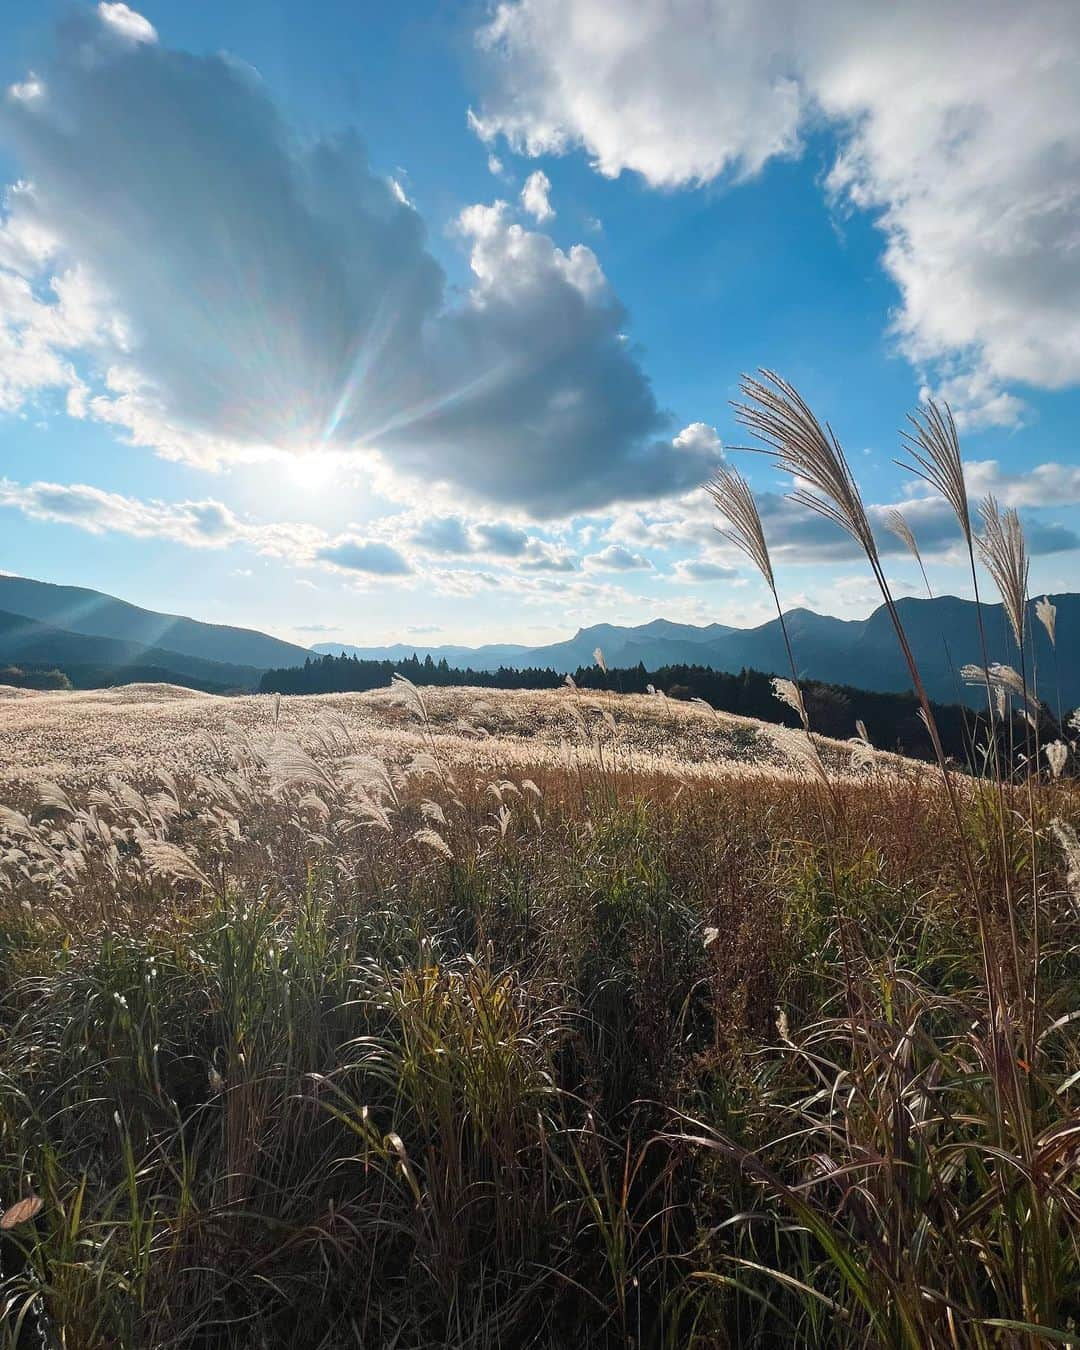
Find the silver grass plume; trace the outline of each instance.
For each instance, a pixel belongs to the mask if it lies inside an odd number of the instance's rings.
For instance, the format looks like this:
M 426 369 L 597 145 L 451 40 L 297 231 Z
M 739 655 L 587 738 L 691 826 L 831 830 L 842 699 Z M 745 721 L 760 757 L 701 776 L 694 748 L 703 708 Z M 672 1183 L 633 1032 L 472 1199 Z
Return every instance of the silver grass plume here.
M 743 552 L 756 567 L 775 596 L 776 588 L 770 557 L 757 505 L 749 485 L 738 472 L 725 465 L 719 465 L 715 470 L 712 478 L 705 489 L 715 505 L 729 523 L 727 528 L 717 527 L 722 535 Z
M 39 803 L 43 808 L 60 811 L 70 815 L 75 815 L 75 809 L 67 795 L 59 785 L 51 781 L 43 781 L 38 786 L 38 797 Z
M 1056 620 L 1057 606 L 1046 596 L 1036 601 L 1035 609 L 1037 618 L 1047 632 L 1051 644 L 1056 648 Z
M 884 527 L 903 542 L 919 566 L 928 594 L 933 595 L 918 544 L 906 518 L 900 510 L 895 508 L 891 508 L 884 514 L 883 521 Z
M 1029 564 L 1023 530 L 1016 510 L 1012 507 L 1001 511 L 992 494 L 981 503 L 980 512 L 984 528 L 977 540 L 982 559 L 998 590 L 1013 630 L 1018 647 L 1023 648 L 1028 584 Z
M 980 665 L 969 663 L 962 666 L 960 673 L 964 682 L 970 685 L 984 685 L 988 682 L 993 688 L 1000 688 L 1023 699 L 1027 697 L 1024 683 L 1019 673 L 1012 666 L 995 662 L 985 669 Z
M 428 712 L 424 699 L 416 685 L 406 677 L 396 672 L 392 676 L 392 687 L 391 702 L 404 706 L 414 717 L 425 723 L 429 721 Z
M 154 837 L 140 830 L 136 832 L 136 837 L 148 869 L 152 875 L 172 880 L 189 880 L 210 888 L 211 883 L 205 874 L 180 846 Z
M 781 677 L 774 677 L 771 682 L 774 697 L 798 713 L 804 729 L 809 730 L 808 716 L 800 689 L 794 681 Z
M 1067 744 L 1059 739 L 1044 745 L 1044 753 L 1053 778 L 1059 778 L 1067 762 L 1069 751 Z
M 438 832 L 431 828 L 423 828 L 414 832 L 411 838 L 413 842 L 426 846 L 440 855 L 449 859 L 453 859 L 453 852 L 449 845 Z
M 1067 869 L 1066 883 L 1070 899 L 1078 916 L 1080 916 L 1080 839 L 1074 826 L 1060 819 L 1053 819 L 1051 823 L 1051 828 L 1064 855 Z
M 931 400 L 907 418 L 915 432 L 901 432 L 901 437 L 913 463 L 897 461 L 899 465 L 923 479 L 947 500 L 957 518 L 965 539 L 970 544 L 972 537 L 971 516 L 956 425 L 948 403 L 940 406 Z
M 773 372 L 764 370 L 762 380 L 743 376 L 742 391 L 751 402 L 736 405 L 737 419 L 767 445 L 779 468 L 795 477 L 798 485 L 789 498 L 833 522 L 858 541 L 872 562 L 877 563 L 877 547 L 859 490 L 840 444 L 830 428 L 822 426 L 795 388 Z

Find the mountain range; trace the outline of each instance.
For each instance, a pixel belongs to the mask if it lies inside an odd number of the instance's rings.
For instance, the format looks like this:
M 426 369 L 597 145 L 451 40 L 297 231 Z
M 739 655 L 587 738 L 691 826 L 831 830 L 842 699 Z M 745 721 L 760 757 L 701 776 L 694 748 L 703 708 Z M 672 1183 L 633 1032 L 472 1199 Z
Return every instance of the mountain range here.
M 320 643 L 314 650 L 322 653 L 355 655 L 361 659 L 399 659 L 412 654 L 479 670 L 496 670 L 499 666 L 550 667 L 563 674 L 594 663 L 594 652 L 599 647 L 609 668 L 644 665 L 649 671 L 676 664 L 705 665 L 728 672 L 746 668 L 783 673 L 790 669 L 779 619 L 746 630 L 719 624 L 698 627 L 660 619 L 633 628 L 602 624 L 582 628 L 567 641 L 530 648 L 497 644 L 478 647 L 432 646 L 357 647 L 338 643 Z M 843 620 L 801 608 L 784 615 L 800 676 L 872 690 L 903 692 L 912 684 L 884 604 L 864 620 Z M 896 604 L 929 694 L 938 700 L 978 702 L 986 696 L 961 684 L 956 673 L 963 664 L 982 662 L 977 606 L 972 602 L 945 595 L 934 599 L 902 598 Z M 1058 681 L 1063 707 L 1080 705 L 1080 594 L 1056 596 L 1058 649 L 1054 648 L 1030 605 L 1027 661 L 1034 657 L 1044 697 L 1056 701 Z M 982 605 L 989 659 L 1016 666 L 1021 659 L 1001 605 Z
M 783 673 L 789 669 L 781 625 L 776 619 L 750 629 L 718 624 L 696 626 L 659 619 L 637 626 L 591 625 L 565 641 L 544 645 L 357 646 L 325 642 L 309 649 L 251 629 L 209 623 L 141 608 L 98 591 L 0 575 L 0 665 L 57 666 L 83 687 L 143 680 L 166 680 L 218 692 L 256 687 L 265 669 L 301 665 L 315 654 L 348 654 L 362 659 L 399 660 L 414 654 L 459 667 L 493 672 L 501 666 L 551 668 L 563 674 L 592 664 L 598 647 L 609 667 L 699 665 L 736 672 L 744 668 Z M 798 608 L 785 616 L 800 676 L 878 691 L 905 691 L 912 683 L 899 652 L 887 610 L 882 605 L 864 620 L 844 620 Z M 979 690 L 962 687 L 955 672 L 965 663 L 979 663 L 981 648 L 975 604 L 945 595 L 934 599 L 903 598 L 896 603 L 929 694 L 938 700 L 980 702 Z M 1066 707 L 1080 706 L 1080 594 L 1056 595 L 1058 647 L 1054 648 L 1031 607 L 1027 660 L 1037 668 L 1043 698 Z M 1017 666 L 1020 658 L 1001 605 L 982 606 L 990 659 Z
M 0 579 L 0 665 L 59 667 L 80 688 L 136 681 L 172 682 L 215 692 L 254 688 L 264 670 L 273 666 L 302 664 L 310 654 L 307 649 L 250 629 L 205 623 L 184 617 L 147 610 L 100 592 L 80 587 L 55 585 L 21 577 L 2 575 Z

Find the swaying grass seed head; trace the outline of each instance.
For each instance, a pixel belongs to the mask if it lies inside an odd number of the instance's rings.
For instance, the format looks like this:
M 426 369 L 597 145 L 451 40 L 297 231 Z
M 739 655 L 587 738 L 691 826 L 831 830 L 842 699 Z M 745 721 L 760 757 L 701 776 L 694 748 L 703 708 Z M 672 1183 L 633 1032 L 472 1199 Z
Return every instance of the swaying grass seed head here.
M 924 480 L 947 500 L 956 516 L 966 541 L 970 545 L 972 537 L 971 516 L 956 425 L 948 403 L 940 406 L 932 400 L 907 418 L 915 432 L 902 431 L 901 438 L 912 462 L 901 460 L 895 462 Z
M 1047 633 L 1052 646 L 1056 646 L 1056 620 L 1057 606 L 1046 596 L 1036 601 L 1035 609 L 1037 618 Z
M 781 469 L 795 477 L 799 485 L 789 498 L 832 521 L 856 539 L 872 561 L 877 559 L 876 544 L 859 490 L 840 444 L 830 428 L 822 426 L 798 392 L 776 373 L 764 370 L 760 380 L 744 375 L 741 388 L 748 402 L 736 405 L 737 419 L 764 443 Z
M 728 522 L 728 527 L 717 527 L 719 532 L 751 560 L 775 595 L 776 587 L 770 557 L 758 508 L 750 487 L 739 473 L 724 464 L 715 469 L 713 477 L 704 487 L 714 504 Z
M 979 552 L 1000 594 L 1018 646 L 1022 648 L 1024 639 L 1029 569 L 1029 563 L 1022 526 L 1015 508 L 1000 510 L 996 499 L 990 494 L 979 507 L 984 528 L 978 539 Z
M 1043 749 L 1053 778 L 1059 778 L 1066 764 L 1069 753 L 1069 749 L 1066 743 L 1060 740 L 1056 740 L 1046 744 Z

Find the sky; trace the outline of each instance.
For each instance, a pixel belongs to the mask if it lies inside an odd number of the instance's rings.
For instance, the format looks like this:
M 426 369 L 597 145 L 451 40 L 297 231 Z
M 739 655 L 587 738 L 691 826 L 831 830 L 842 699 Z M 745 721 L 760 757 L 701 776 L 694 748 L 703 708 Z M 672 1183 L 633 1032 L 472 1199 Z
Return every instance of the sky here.
M 917 537 L 935 593 L 969 594 L 970 581 L 947 505 L 897 463 L 905 417 L 927 397 L 949 402 L 961 432 L 970 492 L 1018 508 L 1028 536 L 1033 594 L 1080 589 L 1080 9 L 1070 0 L 902 0 L 886 8 L 849 0 L 509 0 L 501 5 L 339 0 L 145 0 L 140 4 L 5 0 L 0 67 L 0 571 L 100 589 L 151 608 L 259 628 L 298 642 L 551 642 L 593 622 L 764 623 L 772 603 L 700 487 L 721 460 L 743 471 L 757 493 L 784 605 L 861 618 L 879 599 L 849 541 L 787 498 L 796 485 L 748 450 L 732 409 L 742 373 L 770 367 L 792 382 L 843 443 L 876 526 L 899 507 Z M 896 593 L 920 594 L 924 581 L 901 540 L 878 530 Z

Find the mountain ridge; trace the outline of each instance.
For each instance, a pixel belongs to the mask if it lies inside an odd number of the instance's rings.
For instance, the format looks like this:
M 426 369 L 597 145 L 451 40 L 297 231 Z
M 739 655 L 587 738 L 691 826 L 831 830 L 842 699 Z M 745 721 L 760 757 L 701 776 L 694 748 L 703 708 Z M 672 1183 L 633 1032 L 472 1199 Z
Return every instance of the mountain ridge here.
M 155 682 L 189 683 L 212 693 L 254 687 L 261 673 L 258 668 L 209 660 L 121 639 L 70 632 L 24 616 L 0 610 L 0 664 L 41 667 L 52 666 L 63 670 L 78 688 L 147 680 L 149 672 L 154 672 Z
M 184 616 L 149 610 L 99 591 L 87 588 L 43 582 L 24 577 L 0 575 L 0 611 L 20 616 L 75 635 L 119 639 L 201 660 L 261 669 L 290 664 L 302 664 L 308 653 L 307 649 L 252 629 L 204 622 Z
M 493 672 L 501 666 L 551 668 L 563 674 L 594 664 L 597 647 L 609 667 L 700 665 L 735 673 L 744 669 L 783 674 L 790 670 L 781 622 L 775 618 L 746 629 L 723 624 L 690 625 L 659 617 L 635 626 L 600 623 L 578 628 L 571 638 L 537 646 L 514 643 L 367 646 L 322 642 L 309 649 L 251 629 L 215 624 L 140 608 L 99 591 L 0 575 L 0 661 L 51 664 L 111 683 L 130 678 L 130 668 L 153 668 L 213 689 L 255 688 L 264 670 L 298 666 L 316 655 L 345 653 L 362 659 L 400 661 L 414 654 L 459 667 Z M 785 619 L 800 677 L 884 692 L 904 692 L 912 685 L 885 605 L 863 619 L 841 619 L 802 607 L 787 612 Z M 957 673 L 964 663 L 981 664 L 982 651 L 975 603 L 951 595 L 932 598 L 904 597 L 896 602 L 928 693 L 939 701 L 965 701 L 976 707 L 985 695 L 961 684 Z M 1035 616 L 1035 601 L 1028 602 L 1027 670 L 1040 672 L 1043 698 L 1069 708 L 1080 705 L 1080 593 L 1058 594 L 1057 650 Z M 1019 666 L 1019 655 L 1001 604 L 981 606 L 989 659 Z
M 721 624 L 697 626 L 656 619 L 635 627 L 601 624 L 579 628 L 572 638 L 557 643 L 514 649 L 493 643 L 480 647 L 407 645 L 358 647 L 345 643 L 321 643 L 312 649 L 318 654 L 355 655 L 360 659 L 393 660 L 415 655 L 488 672 L 504 666 L 550 667 L 563 674 L 594 663 L 597 646 L 611 668 L 644 665 L 648 670 L 676 664 L 699 664 L 730 672 L 748 668 L 784 674 L 790 669 L 784 635 L 778 618 L 744 630 Z M 912 682 L 901 654 L 887 607 L 882 604 L 864 619 L 841 619 L 800 607 L 784 614 L 800 677 L 888 692 L 904 692 Z M 985 694 L 961 684 L 957 673 L 962 665 L 983 663 L 976 603 L 953 596 L 900 598 L 896 603 L 928 693 L 937 699 L 978 704 Z M 1054 597 L 1059 608 L 1056 651 L 1035 615 L 1035 600 L 1029 601 L 1028 661 L 1044 673 L 1053 670 L 1065 704 L 1080 705 L 1080 594 L 1068 593 Z M 1018 666 L 1020 657 L 1001 604 L 982 604 L 989 660 Z M 1042 692 L 1055 694 L 1047 680 Z

